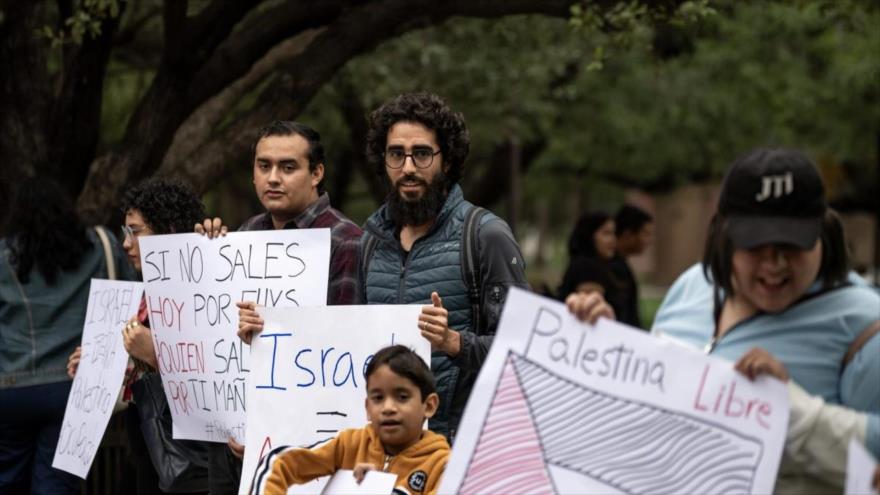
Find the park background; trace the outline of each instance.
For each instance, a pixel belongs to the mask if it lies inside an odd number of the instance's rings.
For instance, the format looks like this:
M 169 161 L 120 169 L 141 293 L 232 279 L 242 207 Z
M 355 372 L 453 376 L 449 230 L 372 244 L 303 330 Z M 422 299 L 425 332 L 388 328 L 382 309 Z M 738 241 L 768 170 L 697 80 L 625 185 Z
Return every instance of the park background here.
M 209 212 L 233 227 L 262 209 L 252 187 L 252 145 L 257 128 L 275 119 L 297 119 L 320 130 L 327 150 L 326 185 L 333 204 L 361 224 L 385 197 L 384 184 L 363 159 L 367 114 L 388 98 L 404 91 L 425 90 L 439 94 L 465 116 L 473 140 L 462 183 L 467 198 L 498 213 L 510 223 L 525 253 L 532 287 L 556 289 L 567 262 L 566 240 L 579 214 L 592 209 L 616 210 L 625 201 L 641 206 L 655 215 L 655 244 L 632 262 L 642 285 L 642 320 L 649 323 L 667 287 L 682 270 L 699 259 L 724 168 L 737 156 L 758 145 L 802 148 L 816 161 L 825 180 L 829 202 L 843 214 L 856 268 L 876 281 L 880 257 L 880 156 L 880 3 L 872 0 L 709 1 L 435 0 L 316 1 L 246 0 L 90 0 L 0 1 L 0 212 L 21 176 L 56 177 L 77 200 L 78 211 L 88 223 L 121 224 L 118 202 L 126 188 L 150 176 L 173 176 L 190 183 L 203 198 Z

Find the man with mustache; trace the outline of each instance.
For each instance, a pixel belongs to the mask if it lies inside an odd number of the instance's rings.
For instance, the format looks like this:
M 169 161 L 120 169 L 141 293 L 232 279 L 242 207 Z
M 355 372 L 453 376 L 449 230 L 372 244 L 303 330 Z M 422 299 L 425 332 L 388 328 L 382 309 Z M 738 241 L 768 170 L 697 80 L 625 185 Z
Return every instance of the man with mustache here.
M 253 181 L 257 196 L 266 211 L 245 221 L 238 231 L 284 229 L 331 228 L 331 249 L 327 303 L 331 305 L 354 304 L 357 296 L 357 261 L 358 243 L 362 233 L 358 226 L 330 204 L 329 195 L 324 191 L 323 184 L 325 166 L 324 149 L 319 133 L 306 125 L 291 121 L 276 121 L 259 130 L 254 146 Z M 243 447 L 230 438 L 229 449 L 223 444 L 215 444 L 210 461 L 210 490 L 212 494 L 225 493 L 237 493 L 242 466 Z M 255 311 L 256 303 L 249 301 L 239 302 L 239 335 L 248 345 L 254 333 L 262 329 L 263 321 Z M 218 217 L 194 226 L 197 233 L 204 233 L 210 237 L 225 235 L 227 228 Z
M 468 248 L 462 240 L 466 215 L 475 206 L 465 200 L 458 184 L 469 149 L 469 135 L 461 114 L 453 111 L 437 95 L 417 93 L 397 96 L 372 113 L 367 141 L 367 158 L 390 187 L 386 202 L 366 220 L 359 258 L 361 302 L 369 304 L 425 304 L 418 322 L 422 335 L 432 343 L 431 369 L 435 374 L 440 401 L 438 413 L 430 420 L 430 430 L 446 435 L 451 443 L 479 369 L 489 350 L 508 288 L 512 286 L 528 288 L 522 254 L 506 222 L 489 212 L 480 219 L 477 234 L 480 292 L 471 299 L 462 273 L 461 250 Z M 479 311 L 472 312 L 472 303 L 478 305 Z M 478 327 L 473 316 L 481 320 Z

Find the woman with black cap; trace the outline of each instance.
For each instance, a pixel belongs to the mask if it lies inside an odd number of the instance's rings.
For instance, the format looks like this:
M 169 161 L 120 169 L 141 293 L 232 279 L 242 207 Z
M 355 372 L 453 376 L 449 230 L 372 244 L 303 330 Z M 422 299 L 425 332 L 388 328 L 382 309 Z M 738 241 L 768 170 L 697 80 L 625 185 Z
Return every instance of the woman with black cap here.
M 801 152 L 783 149 L 757 149 L 734 161 L 725 177 L 717 211 L 711 222 L 702 264 L 690 268 L 674 283 L 657 313 L 652 332 L 702 349 L 706 352 L 736 362 L 756 346 L 765 349 L 784 365 L 795 384 L 829 404 L 840 404 L 854 410 L 867 412 L 865 420 L 846 433 L 864 441 L 875 456 L 880 453 L 880 342 L 876 323 L 880 314 L 880 295 L 848 269 L 848 261 L 842 227 L 836 214 L 825 206 L 823 182 L 811 161 Z M 827 476 L 819 480 L 785 462 L 780 472 L 779 490 L 823 489 L 821 481 L 841 481 Z M 793 455 L 790 438 L 785 453 Z M 839 452 L 829 446 L 828 453 Z

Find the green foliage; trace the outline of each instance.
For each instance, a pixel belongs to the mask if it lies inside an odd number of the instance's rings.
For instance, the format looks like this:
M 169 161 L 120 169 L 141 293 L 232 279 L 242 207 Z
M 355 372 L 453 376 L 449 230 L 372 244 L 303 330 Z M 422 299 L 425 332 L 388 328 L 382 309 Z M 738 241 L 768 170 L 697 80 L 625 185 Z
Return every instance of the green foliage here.
M 716 11 L 710 6 L 708 0 L 683 1 L 674 11 L 655 8 L 648 8 L 646 4 L 633 1 L 618 2 L 609 9 L 602 8 L 596 4 L 589 4 L 586 8 L 581 4 L 572 4 L 569 25 L 576 31 L 588 33 L 607 33 L 606 40 L 596 41 L 592 59 L 586 66 L 587 71 L 601 70 L 604 66 L 604 59 L 609 43 L 618 47 L 630 47 L 640 36 L 650 32 L 653 26 L 665 24 L 679 28 L 687 28 L 715 15 Z
M 81 44 L 86 37 L 94 39 L 100 34 L 102 22 L 108 18 L 116 18 L 120 12 L 119 0 L 79 0 L 74 2 L 72 12 L 70 16 L 62 20 L 62 27 L 56 29 L 45 24 L 37 33 L 50 41 L 53 47 L 61 46 L 66 43 Z
M 454 18 L 439 26 L 409 33 L 385 43 L 372 52 L 352 60 L 317 95 L 299 118 L 321 130 L 330 153 L 340 159 L 351 150 L 348 124 L 339 109 L 351 86 L 367 111 L 401 91 L 428 90 L 445 96 L 453 107 L 464 112 L 473 138 L 467 173 L 469 181 L 483 174 L 496 146 L 510 137 L 523 143 L 543 139 L 547 144 L 524 179 L 524 214 L 531 220 L 534 202 L 551 191 L 580 198 L 573 207 L 596 206 L 615 207 L 626 185 L 660 192 L 693 181 L 719 178 L 725 166 L 738 154 L 759 145 L 786 145 L 805 149 L 834 170 L 847 163 L 844 175 L 861 187 L 840 187 L 867 196 L 876 196 L 876 137 L 880 120 L 880 56 L 880 9 L 875 2 L 806 0 L 779 3 L 767 0 L 751 2 L 693 0 L 679 4 L 674 11 L 648 10 L 625 0 L 609 11 L 598 11 L 588 3 L 574 4 L 569 20 L 524 15 L 491 20 Z M 131 51 L 115 53 L 105 87 L 102 144 L 114 144 L 153 73 L 146 64 L 131 64 Z M 249 110 L 258 92 L 270 82 L 274 74 L 241 100 L 225 122 L 233 122 Z M 363 184 L 356 182 L 351 197 L 358 210 L 370 211 L 370 203 Z M 161 46 L 161 27 L 158 22 L 139 36 L 149 48 Z M 570 214 L 566 208 L 552 208 L 555 220 Z M 117 3 L 81 1 L 78 8 Z M 129 15 L 144 4 L 127 5 Z
M 453 19 L 441 26 L 407 34 L 349 62 L 340 75 L 354 86 L 367 110 L 402 91 L 427 90 L 443 95 L 453 107 L 464 112 L 473 138 L 466 180 L 482 175 L 496 145 L 511 136 L 519 140 L 546 139 L 546 146 L 523 179 L 523 216 L 533 226 L 538 201 L 551 201 L 550 220 L 558 234 L 566 234 L 570 217 L 585 208 L 616 209 L 627 186 L 662 192 L 693 181 L 717 180 L 734 157 L 756 146 L 789 146 L 807 150 L 829 172 L 844 176 L 841 186 L 830 188 L 833 193 L 859 194 L 859 205 L 877 196 L 876 141 L 880 119 L 880 56 L 880 9 L 874 4 L 855 2 L 802 1 L 798 2 L 687 2 L 663 17 L 647 13 L 627 2 L 604 17 L 576 5 L 569 20 L 524 16 L 493 20 Z M 331 148 L 346 147 L 348 136 L 344 121 L 333 107 L 338 104 L 337 80 L 324 89 L 300 118 L 321 128 Z

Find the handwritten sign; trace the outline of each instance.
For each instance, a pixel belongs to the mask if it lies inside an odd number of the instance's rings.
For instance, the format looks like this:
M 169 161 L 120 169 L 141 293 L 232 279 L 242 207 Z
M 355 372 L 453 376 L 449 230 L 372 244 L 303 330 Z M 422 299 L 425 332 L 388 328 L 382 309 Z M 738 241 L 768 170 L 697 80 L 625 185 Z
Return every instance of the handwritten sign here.
M 731 363 L 705 355 L 603 318 L 595 327 L 577 321 L 562 304 L 515 288 L 508 295 L 497 335 L 471 395 L 439 493 L 648 493 L 771 493 L 774 486 L 788 421 L 788 392 L 783 383 L 767 377 L 754 382 L 735 372 Z
M 246 378 L 251 366 L 249 348 L 237 337 L 238 313 L 235 303 L 239 301 L 254 301 L 258 304 L 273 307 L 326 305 L 330 244 L 329 228 L 231 233 L 224 237 L 212 239 L 196 234 L 185 234 L 143 237 L 140 241 L 143 276 L 158 363 L 173 419 L 173 437 L 181 439 L 224 442 L 230 437 L 243 439 L 247 402 Z
M 70 392 L 52 466 L 85 479 L 96 454 L 121 388 L 128 359 L 122 340 L 122 331 L 127 320 L 136 315 L 142 295 L 143 288 L 141 283 L 92 279 L 83 330 L 81 358 Z
M 240 493 L 247 493 L 259 460 L 266 453 L 280 446 L 312 447 L 331 439 L 342 429 L 363 427 L 367 422 L 364 403 L 367 395 L 364 373 L 374 353 L 384 347 L 401 344 L 414 349 L 426 362 L 430 363 L 430 343 L 421 336 L 417 324 L 421 305 L 366 305 L 289 308 L 259 308 L 264 320 L 264 330 L 252 343 L 253 369 L 249 378 L 250 407 L 248 411 L 246 445 Z M 311 494 L 320 490 L 320 486 L 310 485 Z

